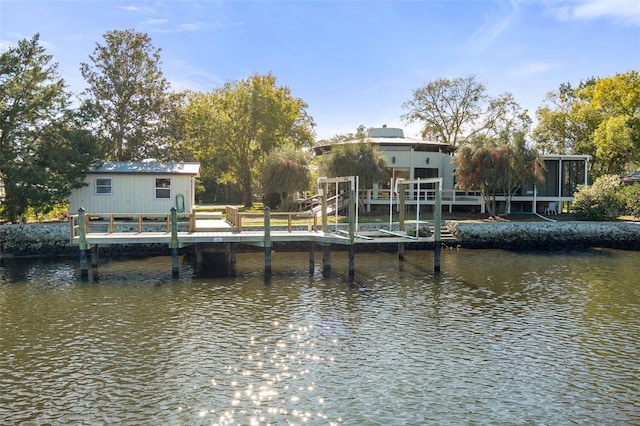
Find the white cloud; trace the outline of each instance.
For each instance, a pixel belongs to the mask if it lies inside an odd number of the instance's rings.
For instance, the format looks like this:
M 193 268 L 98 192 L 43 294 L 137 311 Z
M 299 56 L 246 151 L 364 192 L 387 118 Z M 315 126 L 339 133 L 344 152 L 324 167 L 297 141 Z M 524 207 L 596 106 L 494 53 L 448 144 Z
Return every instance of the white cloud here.
M 512 73 L 523 76 L 530 76 L 542 74 L 557 68 L 554 64 L 543 62 L 537 62 L 525 61 L 518 66 L 512 70 Z
M 153 13 L 153 9 L 152 9 L 148 7 L 142 7 L 134 6 L 130 5 L 132 6 L 125 6 L 119 7 L 123 10 L 130 13 L 144 13 L 146 14 Z
M 185 23 L 181 24 L 176 27 L 172 28 L 155 28 L 151 30 L 151 32 L 162 33 L 171 33 L 192 32 L 204 30 L 213 30 L 223 28 L 222 24 L 218 22 L 197 22 L 193 23 Z M 168 22 L 166 19 L 164 23 Z
M 485 14 L 485 19 L 482 25 L 474 33 L 471 37 L 469 43 L 474 50 L 482 50 L 486 48 L 516 21 L 519 17 L 519 0 L 511 0 L 507 2 L 497 2 L 492 4 L 500 6 L 500 10 L 496 13 L 489 13 Z
M 160 25 L 164 24 L 168 22 L 168 19 L 148 19 L 141 24 L 144 25 Z
M 550 3 L 549 9 L 557 19 L 565 21 L 568 20 L 591 20 L 605 18 L 609 18 L 623 24 L 640 26 L 640 1 L 636 0 L 570 0 Z

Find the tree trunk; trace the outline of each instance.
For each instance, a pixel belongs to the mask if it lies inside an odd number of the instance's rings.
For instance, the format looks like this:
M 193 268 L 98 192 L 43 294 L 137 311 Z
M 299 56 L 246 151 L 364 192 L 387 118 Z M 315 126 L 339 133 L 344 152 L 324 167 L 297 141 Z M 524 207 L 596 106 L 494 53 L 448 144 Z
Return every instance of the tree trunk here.
M 245 184 L 243 187 L 243 199 L 244 207 L 249 208 L 253 207 L 252 206 L 252 195 L 251 184 L 249 183 L 250 184 Z

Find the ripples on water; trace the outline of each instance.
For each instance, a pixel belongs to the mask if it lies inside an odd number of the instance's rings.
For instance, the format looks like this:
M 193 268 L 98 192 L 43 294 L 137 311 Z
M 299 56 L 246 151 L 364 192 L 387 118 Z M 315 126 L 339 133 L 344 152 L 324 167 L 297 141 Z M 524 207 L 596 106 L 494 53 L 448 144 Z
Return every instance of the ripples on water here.
M 97 282 L 79 282 L 76 262 L 6 261 L 0 269 L 0 424 L 15 424 L 335 424 L 636 424 L 640 423 L 640 278 L 637 253 L 602 250 L 547 254 L 456 250 L 443 252 L 442 273 L 434 278 L 430 253 L 409 251 L 405 262 L 397 261 L 394 254 L 356 254 L 356 280 L 349 283 L 346 253 L 333 253 L 333 277 L 307 276 L 307 253 L 275 253 L 273 260 L 274 278 L 266 285 L 262 277 L 263 259 L 260 254 L 239 254 L 235 279 L 196 279 L 186 263 L 178 280 L 171 280 L 170 258 L 104 262 Z

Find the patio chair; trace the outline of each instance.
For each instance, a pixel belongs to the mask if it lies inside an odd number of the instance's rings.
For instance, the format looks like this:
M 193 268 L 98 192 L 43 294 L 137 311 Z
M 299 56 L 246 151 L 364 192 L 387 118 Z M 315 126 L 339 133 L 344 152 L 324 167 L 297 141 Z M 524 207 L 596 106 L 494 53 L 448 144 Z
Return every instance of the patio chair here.
M 555 202 L 549 202 L 549 203 L 546 208 L 545 206 L 545 211 L 544 211 L 546 215 L 554 214 L 557 215 L 558 213 L 558 204 Z

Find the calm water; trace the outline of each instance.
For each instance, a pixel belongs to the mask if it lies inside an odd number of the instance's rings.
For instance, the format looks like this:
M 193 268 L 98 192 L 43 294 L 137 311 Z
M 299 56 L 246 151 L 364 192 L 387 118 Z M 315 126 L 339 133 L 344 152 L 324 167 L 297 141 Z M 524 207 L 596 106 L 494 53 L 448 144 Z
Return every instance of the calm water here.
M 608 250 L 523 254 L 500 251 L 446 251 L 442 255 L 442 274 L 434 278 L 430 252 L 407 252 L 407 260 L 399 262 L 394 253 L 356 254 L 356 281 L 349 283 L 347 253 L 333 253 L 333 278 L 322 279 L 319 264 L 313 277 L 308 276 L 308 253 L 276 253 L 273 258 L 273 280 L 267 286 L 262 278 L 263 258 L 260 254 L 239 254 L 236 279 L 194 279 L 189 264 L 182 265 L 180 279 L 171 281 L 171 260 L 167 257 L 130 261 L 103 261 L 99 281 L 79 282 L 78 262 L 3 261 L 0 276 L 0 424 L 124 424 L 201 425 L 300 424 L 343 425 L 500 424 L 640 424 L 640 253 Z

